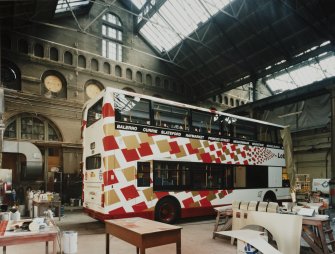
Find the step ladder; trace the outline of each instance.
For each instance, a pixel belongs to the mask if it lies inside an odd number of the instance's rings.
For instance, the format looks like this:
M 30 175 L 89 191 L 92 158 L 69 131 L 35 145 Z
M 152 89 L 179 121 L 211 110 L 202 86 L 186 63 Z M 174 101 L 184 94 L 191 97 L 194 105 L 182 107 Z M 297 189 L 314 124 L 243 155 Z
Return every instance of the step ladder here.
M 315 253 L 324 254 L 335 254 L 335 241 L 332 228 L 331 227 L 329 219 L 315 220 L 305 219 L 309 222 L 303 222 L 302 237 L 309 245 Z
M 324 253 L 335 254 L 335 241 L 333 233 L 333 231 L 330 224 L 330 220 L 328 220 L 322 222 L 322 226 L 323 234 L 320 234 L 320 236 L 322 243 L 322 248 L 324 252 Z

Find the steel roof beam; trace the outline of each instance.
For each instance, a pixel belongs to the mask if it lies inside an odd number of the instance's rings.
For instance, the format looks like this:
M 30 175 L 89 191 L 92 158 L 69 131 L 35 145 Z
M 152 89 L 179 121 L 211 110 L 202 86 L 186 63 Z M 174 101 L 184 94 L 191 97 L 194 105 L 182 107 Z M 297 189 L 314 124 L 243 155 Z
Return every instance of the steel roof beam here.
M 138 23 L 135 28 L 135 31 L 139 32 L 142 27 L 146 24 L 153 15 L 155 15 L 160 8 L 167 0 L 156 0 L 155 4 L 151 4 L 150 0 L 149 2 L 148 0 L 142 7 L 140 11 L 140 14 L 144 12 L 145 8 L 146 8 L 149 6 L 150 10 L 145 14 L 141 15 L 146 18 L 144 20 L 144 18 L 139 22 Z
M 327 45 L 319 47 L 314 50 L 293 58 L 289 61 L 286 61 L 282 63 L 275 65 L 268 69 L 264 69 L 261 71 L 257 72 L 258 78 L 263 78 L 269 75 L 276 73 L 280 74 L 290 67 L 305 61 L 326 52 L 335 51 L 335 46 L 331 44 L 327 44 Z M 250 75 L 249 77 L 236 80 L 227 81 L 226 85 L 218 84 L 218 88 L 209 92 L 198 97 L 199 100 L 203 100 L 211 97 L 218 94 L 231 90 L 248 83 L 252 82 L 252 78 Z

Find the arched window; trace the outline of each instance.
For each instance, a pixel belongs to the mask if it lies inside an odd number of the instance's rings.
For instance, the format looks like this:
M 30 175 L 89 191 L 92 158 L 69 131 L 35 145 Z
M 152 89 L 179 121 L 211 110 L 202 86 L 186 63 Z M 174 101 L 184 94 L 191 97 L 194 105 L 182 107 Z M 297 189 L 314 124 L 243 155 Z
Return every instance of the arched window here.
M 220 93 L 218 96 L 218 101 L 221 105 L 223 101 L 222 99 L 222 95 Z
M 224 104 L 228 105 L 228 97 L 226 96 L 224 96 Z
M 34 56 L 43 58 L 44 56 L 44 49 L 42 45 L 38 43 L 36 43 L 34 47 Z
M 161 85 L 161 81 L 160 77 L 156 77 L 155 85 L 158 87 L 162 86 Z
M 29 114 L 21 114 L 11 119 L 10 119 L 4 133 L 4 137 L 7 138 L 19 140 L 27 140 L 50 141 L 62 141 L 61 135 L 59 131 L 53 123 L 46 119 L 41 117 L 37 117 L 33 115 Z
M 132 70 L 128 68 L 126 70 L 126 78 L 130 80 L 132 80 Z
M 175 81 L 172 82 L 172 87 L 173 91 L 177 91 L 177 85 Z
M 50 60 L 57 61 L 59 60 L 58 51 L 58 49 L 54 47 L 51 47 L 50 50 Z
M 115 76 L 120 77 L 122 77 L 122 70 L 120 66 L 118 65 L 116 65 L 115 68 Z
M 129 87 L 125 87 L 121 90 L 125 90 L 126 91 L 135 93 L 135 90 Z
M 120 20 L 116 15 L 109 13 L 103 15 L 102 20 L 102 56 L 111 59 L 115 61 L 122 61 L 122 43 L 123 31 L 122 24 Z
M 11 62 L 7 60 L 3 59 L 1 62 L 1 82 L 5 88 L 13 89 L 19 91 L 21 90 L 21 73 L 19 69 L 16 65 Z
M 232 98 L 230 98 L 230 106 L 234 106 L 234 99 Z
M 110 74 L 111 72 L 111 68 L 109 63 L 108 62 L 104 62 L 103 67 L 103 72 L 107 74 Z
M 86 60 L 85 56 L 81 55 L 79 55 L 78 58 L 78 67 L 82 68 L 86 68 Z
M 70 65 L 74 64 L 73 63 L 73 58 L 72 53 L 71 53 L 68 51 L 67 50 L 64 54 L 64 63 Z
M 146 84 L 151 86 L 152 84 L 152 78 L 150 74 L 147 74 L 146 77 Z
M 168 90 L 169 88 L 169 81 L 170 80 L 166 79 L 164 81 L 164 89 Z
M 26 40 L 24 39 L 20 39 L 18 42 L 18 49 L 20 53 L 28 54 L 28 44 Z
M 93 58 L 91 61 L 91 70 L 95 71 L 99 71 L 99 67 L 98 62 L 97 60 Z
M 236 106 L 239 106 L 240 104 L 240 102 L 237 98 L 236 100 Z
M 136 73 L 136 82 L 141 83 L 142 83 L 142 73 L 138 71 Z

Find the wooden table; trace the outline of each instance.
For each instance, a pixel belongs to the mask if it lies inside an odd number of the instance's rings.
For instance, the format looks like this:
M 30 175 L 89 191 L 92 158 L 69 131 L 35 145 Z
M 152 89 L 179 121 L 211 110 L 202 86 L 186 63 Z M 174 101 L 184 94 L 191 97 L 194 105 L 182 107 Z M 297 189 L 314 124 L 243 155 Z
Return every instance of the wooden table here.
M 33 201 L 33 202 L 32 206 L 33 205 L 32 215 L 33 219 L 35 217 L 34 206 L 39 207 L 57 207 L 58 209 L 59 222 L 61 219 L 61 201 Z
M 172 243 L 176 243 L 176 253 L 181 254 L 181 227 L 162 223 L 142 218 L 135 217 L 135 218 L 120 219 L 112 220 L 105 220 L 106 240 L 106 254 L 109 254 L 109 236 L 110 234 L 131 244 L 136 246 L 137 254 L 138 254 L 140 250 L 140 254 L 145 254 L 145 249 L 158 246 Z
M 332 230 L 330 226 L 330 219 L 326 216 L 317 216 L 313 217 L 303 217 L 302 233 L 302 237 L 309 245 L 315 253 L 323 253 L 327 254 L 335 251 L 335 243 Z M 332 251 L 329 250 L 328 246 L 331 246 Z M 329 241 L 328 243 L 326 235 L 328 235 Z
M 14 232 L 10 231 L 2 232 L 0 235 L 0 246 L 3 246 L 3 254 L 6 254 L 6 246 L 21 244 L 24 244 L 36 242 L 45 242 L 46 250 L 45 248 L 45 253 L 48 254 L 48 247 L 49 241 L 53 241 L 53 254 L 57 254 L 57 230 L 54 228 L 48 228 L 43 231 L 35 232 L 28 231 L 26 232 Z

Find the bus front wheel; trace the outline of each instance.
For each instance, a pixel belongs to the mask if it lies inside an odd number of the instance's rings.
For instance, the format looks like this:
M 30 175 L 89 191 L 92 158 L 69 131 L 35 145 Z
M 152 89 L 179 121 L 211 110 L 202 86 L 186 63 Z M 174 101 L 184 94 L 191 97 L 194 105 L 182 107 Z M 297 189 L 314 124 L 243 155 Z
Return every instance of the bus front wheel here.
M 172 224 L 178 219 L 180 211 L 180 208 L 177 202 L 170 198 L 166 198 L 158 202 L 155 209 L 155 220 L 165 223 Z

